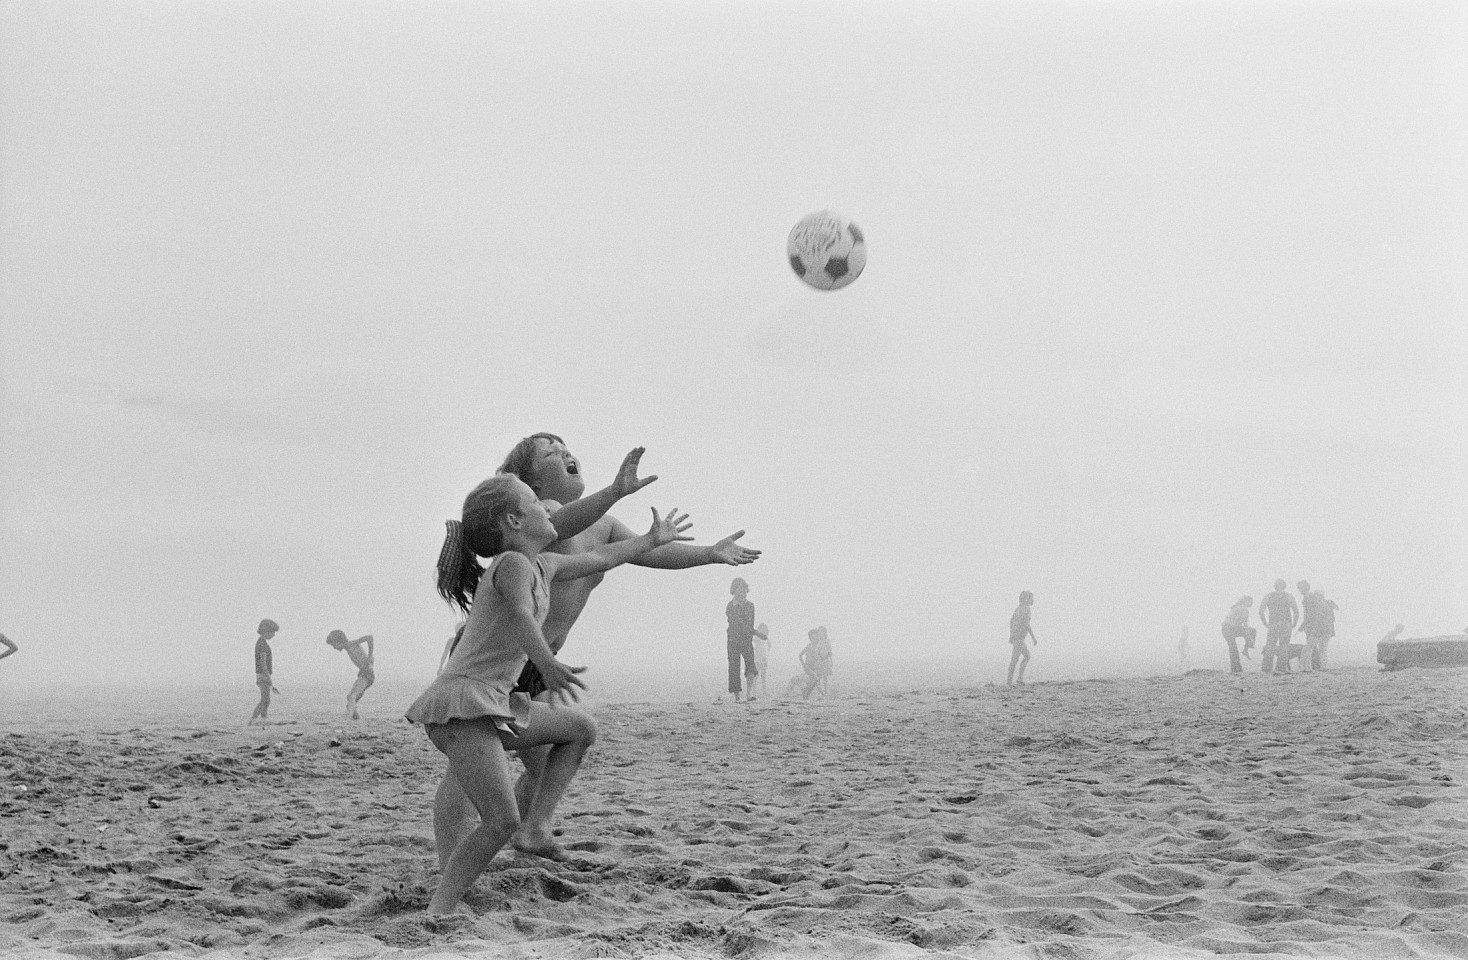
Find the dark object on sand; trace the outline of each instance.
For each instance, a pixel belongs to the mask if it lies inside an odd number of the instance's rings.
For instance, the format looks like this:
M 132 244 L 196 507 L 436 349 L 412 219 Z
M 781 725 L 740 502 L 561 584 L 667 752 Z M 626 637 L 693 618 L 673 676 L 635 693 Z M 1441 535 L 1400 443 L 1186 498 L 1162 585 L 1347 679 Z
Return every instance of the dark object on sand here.
M 1377 649 L 1377 660 L 1388 671 L 1412 667 L 1443 667 L 1468 665 L 1468 635 L 1459 634 L 1417 639 L 1396 639 L 1379 641 Z

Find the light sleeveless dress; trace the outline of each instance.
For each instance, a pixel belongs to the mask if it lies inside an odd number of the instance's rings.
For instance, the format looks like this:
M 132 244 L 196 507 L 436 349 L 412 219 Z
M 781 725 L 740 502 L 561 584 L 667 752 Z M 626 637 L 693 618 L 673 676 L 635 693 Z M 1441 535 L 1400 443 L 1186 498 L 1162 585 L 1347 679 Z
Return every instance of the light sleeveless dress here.
M 486 609 L 474 608 L 463 636 L 448 657 L 436 679 L 405 712 L 408 721 L 430 725 L 459 720 L 490 719 L 498 729 L 517 736 L 529 724 L 530 696 L 513 690 L 528 657 L 524 650 L 496 628 L 505 611 L 497 590 L 479 602 L 491 605 Z M 533 612 L 537 625 L 542 625 L 549 608 L 549 593 L 542 561 L 538 557 L 532 560 L 534 574 L 532 585 Z M 507 554 L 496 555 L 484 574 L 492 583 L 501 562 Z

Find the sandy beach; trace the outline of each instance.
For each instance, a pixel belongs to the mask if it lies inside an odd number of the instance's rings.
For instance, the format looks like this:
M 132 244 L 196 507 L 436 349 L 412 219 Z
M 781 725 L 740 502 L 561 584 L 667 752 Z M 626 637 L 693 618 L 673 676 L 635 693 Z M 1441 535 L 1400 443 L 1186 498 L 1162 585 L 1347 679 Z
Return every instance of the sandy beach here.
M 444 765 L 421 731 L 399 720 L 390 696 L 364 702 L 372 715 L 351 726 L 324 712 L 245 729 L 248 695 L 195 711 L 87 727 L 0 705 L 0 958 L 141 956 L 379 958 L 418 957 L 1193 957 L 1235 952 L 1261 956 L 1390 958 L 1468 956 L 1467 670 L 1347 670 L 1283 678 L 1198 670 L 1179 676 L 1038 683 L 1026 688 L 846 689 L 827 700 L 597 705 L 602 734 L 561 811 L 565 863 L 503 853 L 467 898 L 474 915 L 431 920 L 423 909 L 436 878 L 428 805 Z

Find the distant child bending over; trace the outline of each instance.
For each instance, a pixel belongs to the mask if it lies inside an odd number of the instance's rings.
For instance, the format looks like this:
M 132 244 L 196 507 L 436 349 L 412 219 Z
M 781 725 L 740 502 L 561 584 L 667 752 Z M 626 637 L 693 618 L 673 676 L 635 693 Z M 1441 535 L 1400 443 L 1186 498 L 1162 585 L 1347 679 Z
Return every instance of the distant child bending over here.
M 1024 685 L 1024 672 L 1030 660 L 1031 655 L 1027 646 L 1027 641 L 1032 640 L 1038 646 L 1038 640 L 1031 627 L 1031 615 L 1034 598 L 1032 592 L 1025 590 L 1020 594 L 1019 603 L 1012 615 L 1009 629 L 1012 654 L 1008 669 L 1006 685 L 1013 686 L 1016 680 L 1020 685 Z M 1018 666 L 1018 675 L 1016 679 L 1016 666 Z
M 374 639 L 370 634 L 349 642 L 345 633 L 340 630 L 332 630 L 326 640 L 327 644 L 337 650 L 346 652 L 352 662 L 358 669 L 358 675 L 347 696 L 347 714 L 350 719 L 355 720 L 359 719 L 357 704 L 363 694 L 375 682 L 374 659 Z
M 563 699 L 577 700 L 581 669 L 564 666 L 551 652 L 541 628 L 549 607 L 549 583 L 606 571 L 665 543 L 692 539 L 682 535 L 690 523 L 675 510 L 661 519 L 655 509 L 649 533 L 574 555 L 542 552 L 558 535 L 547 511 L 530 487 L 513 475 L 498 474 L 482 482 L 465 500 L 461 522 L 451 522 L 439 562 L 438 592 L 467 615 L 464 629 L 437 678 L 406 712 L 408 720 L 424 724 L 431 742 L 448 757 L 448 773 L 468 795 L 482 822 L 444 857 L 440 883 L 429 904 L 430 913 L 448 914 L 507 841 L 520 851 L 553 857 L 561 855 L 549 831 L 554 811 L 597 734 L 591 716 L 570 705 L 554 707 L 513 690 L 526 660 L 536 663 L 547 689 Z M 551 744 L 538 787 L 523 819 L 518 809 L 508 752 Z M 481 567 L 479 557 L 492 558 L 487 567 Z
M 272 692 L 279 694 L 272 681 L 273 663 L 272 651 L 268 642 L 278 631 L 278 625 L 272 620 L 263 618 L 257 629 L 258 636 L 255 648 L 255 663 L 256 683 L 260 693 L 260 699 L 250 717 L 249 724 L 267 719 Z
M 747 598 L 749 587 L 743 578 L 735 577 L 729 590 L 733 597 L 726 607 L 727 629 L 728 689 L 734 695 L 736 703 L 743 702 L 744 697 L 740 679 L 740 665 L 743 660 L 746 685 L 752 694 L 753 681 L 758 674 L 753 643 L 755 616 L 755 607 Z
M 820 688 L 823 695 L 829 695 L 829 679 L 833 671 L 833 656 L 828 634 L 823 625 L 808 632 L 808 644 L 800 653 L 799 658 L 806 676 L 803 698 L 808 698 L 813 691 Z

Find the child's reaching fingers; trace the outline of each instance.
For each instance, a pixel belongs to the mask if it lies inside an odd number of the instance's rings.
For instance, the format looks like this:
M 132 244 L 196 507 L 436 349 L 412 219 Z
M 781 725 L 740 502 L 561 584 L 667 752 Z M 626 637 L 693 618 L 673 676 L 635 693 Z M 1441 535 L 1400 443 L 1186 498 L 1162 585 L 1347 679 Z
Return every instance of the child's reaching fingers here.
M 615 481 L 615 485 L 622 496 L 630 495 L 658 479 L 656 474 L 642 479 L 637 476 L 641 457 L 645 451 L 645 447 L 636 447 L 626 455 L 618 471 Z

